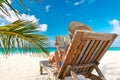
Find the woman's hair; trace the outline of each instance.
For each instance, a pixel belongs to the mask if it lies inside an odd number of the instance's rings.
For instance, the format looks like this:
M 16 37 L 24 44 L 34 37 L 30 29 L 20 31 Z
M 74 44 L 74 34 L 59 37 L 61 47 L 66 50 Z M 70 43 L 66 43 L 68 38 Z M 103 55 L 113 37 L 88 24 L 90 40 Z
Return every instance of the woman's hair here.
M 81 30 L 88 31 L 92 31 L 92 29 L 88 26 L 79 22 L 71 22 L 69 25 L 68 29 L 71 40 L 76 30 Z

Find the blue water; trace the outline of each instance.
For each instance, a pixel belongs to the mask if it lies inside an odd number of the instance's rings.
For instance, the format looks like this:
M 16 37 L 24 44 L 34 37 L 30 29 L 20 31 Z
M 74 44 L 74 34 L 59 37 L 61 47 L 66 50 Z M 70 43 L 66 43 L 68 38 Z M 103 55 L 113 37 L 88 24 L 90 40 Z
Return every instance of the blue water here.
M 112 49 L 112 51 L 119 50 L 120 52 L 120 47 L 111 47 L 107 49 L 109 50 L 107 51 L 111 51 Z M 58 49 L 54 48 L 56 47 L 51 47 L 47 49 L 51 52 L 52 52 Z
M 32 48 L 28 50 L 24 50 L 21 48 L 17 49 L 16 47 L 13 53 L 11 48 L 10 53 L 10 54 L 15 53 L 13 54 L 18 54 L 18 53 L 22 54 L 25 53 L 23 54 L 28 53 L 38 53 L 39 54 L 44 52 L 40 51 L 40 49 L 36 48 Z M 110 51 L 117 51 L 115 50 L 120 51 L 120 47 L 111 47 L 107 50 Z M 57 50 L 55 47 L 48 47 L 50 48 L 45 48 L 47 49 L 49 53 L 54 51 Z M 2 54 L 4 52 L 2 48 L 0 48 L 0 54 Z
M 108 50 L 112 51 L 119 50 L 120 52 L 120 47 L 110 47 Z

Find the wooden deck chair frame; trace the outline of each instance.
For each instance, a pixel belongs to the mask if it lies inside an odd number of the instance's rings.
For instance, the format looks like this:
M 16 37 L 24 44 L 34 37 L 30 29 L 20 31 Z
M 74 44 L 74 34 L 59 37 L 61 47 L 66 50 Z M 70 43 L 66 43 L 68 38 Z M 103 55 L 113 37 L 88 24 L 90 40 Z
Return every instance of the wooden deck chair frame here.
M 87 78 L 89 78 L 93 80 L 106 80 L 101 71 L 98 67 L 99 63 L 101 59 L 104 55 L 107 50 L 113 42 L 117 36 L 117 34 L 112 34 L 100 33 L 92 32 L 88 32 L 77 30 L 74 35 L 73 40 L 72 38 L 72 43 L 68 49 L 66 54 L 65 59 L 62 66 L 61 67 L 59 71 L 56 70 L 51 67 L 51 68 L 47 66 L 45 66 L 49 64 L 48 61 L 40 61 L 40 71 L 42 75 L 42 68 L 46 69 L 46 72 L 47 70 L 50 75 L 51 73 L 53 77 L 54 76 L 52 80 L 63 79 L 68 76 L 70 76 L 74 79 L 72 80 L 78 80 L 77 74 L 78 76 L 79 74 L 85 76 Z M 91 72 L 95 69 L 98 74 L 98 75 L 91 74 L 93 73 Z

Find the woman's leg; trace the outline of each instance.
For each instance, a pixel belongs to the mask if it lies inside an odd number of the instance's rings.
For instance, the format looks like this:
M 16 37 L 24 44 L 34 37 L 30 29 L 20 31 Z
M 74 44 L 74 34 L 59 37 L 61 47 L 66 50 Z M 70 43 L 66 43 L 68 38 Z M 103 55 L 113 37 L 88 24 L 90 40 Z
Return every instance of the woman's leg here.
M 54 60 L 55 52 L 51 54 L 49 60 L 47 60 L 51 63 L 52 63 L 56 60 Z
M 54 58 L 55 60 L 56 67 L 59 71 L 60 67 L 60 59 L 57 51 L 55 51 L 55 56 Z
M 56 67 L 59 71 L 60 67 L 60 59 L 57 51 L 54 52 L 54 53 L 50 55 L 50 57 L 48 61 L 51 63 L 55 62 L 56 66 Z

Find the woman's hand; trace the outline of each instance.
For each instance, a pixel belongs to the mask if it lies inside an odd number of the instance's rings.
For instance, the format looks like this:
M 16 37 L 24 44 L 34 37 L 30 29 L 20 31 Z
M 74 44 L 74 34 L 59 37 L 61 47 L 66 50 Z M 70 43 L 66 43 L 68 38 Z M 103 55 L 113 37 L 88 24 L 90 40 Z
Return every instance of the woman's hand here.
M 55 42 L 55 45 L 58 50 L 60 47 L 58 42 Z
M 59 48 L 58 53 L 60 60 L 63 61 L 63 59 L 65 52 L 63 49 Z

